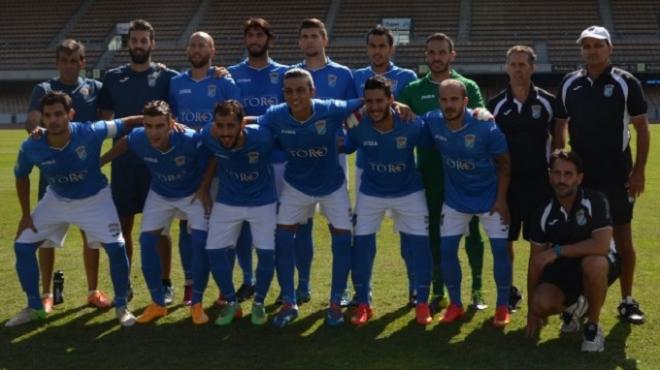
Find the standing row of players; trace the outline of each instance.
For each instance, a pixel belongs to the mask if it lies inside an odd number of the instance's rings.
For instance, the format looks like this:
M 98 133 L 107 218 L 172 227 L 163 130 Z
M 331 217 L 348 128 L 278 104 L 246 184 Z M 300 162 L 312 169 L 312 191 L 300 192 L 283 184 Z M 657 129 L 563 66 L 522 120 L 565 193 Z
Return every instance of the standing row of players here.
M 597 189 L 611 189 L 610 202 L 624 207 L 623 214 L 615 211 L 615 238 L 624 258 L 621 315 L 633 321 L 640 321 L 643 316 L 630 296 L 634 258 L 629 228 L 632 206 L 625 207 L 643 188 L 643 172 L 648 142 L 644 102 L 639 84 L 631 75 L 610 66 L 612 46 L 608 32 L 600 27 L 589 27 L 579 39 L 587 67 L 567 77 L 562 85 L 559 105 L 553 102 L 553 97 L 531 84 L 535 55 L 528 47 L 514 47 L 507 54 L 507 70 L 510 76 L 510 88 L 491 101 L 490 107 L 506 136 L 511 151 L 513 176 L 508 198 L 513 221 L 508 240 L 517 239 L 522 221 L 548 195 L 547 178 L 546 142 L 553 122 L 558 118 L 554 138 L 556 147 L 563 147 L 565 126 L 569 117 L 572 145 L 586 159 L 587 177 Z M 230 68 L 235 86 L 228 77 L 219 80 L 211 78 L 210 61 L 214 51 L 212 38 L 204 33 L 197 33 L 191 37 L 188 52 L 193 69 L 169 82 L 169 71 L 150 62 L 149 53 L 154 45 L 153 29 L 144 21 L 132 22 L 129 45 L 132 63 L 109 72 L 99 100 L 100 109 L 113 110 L 119 115 L 140 112 L 136 100 L 164 97 L 153 95 L 158 86 L 169 84 L 169 100 L 179 121 L 197 127 L 213 118 L 211 111 L 214 102 L 234 97 L 237 90 L 250 115 L 260 115 L 268 105 L 281 101 L 282 75 L 286 68 L 268 59 L 268 47 L 273 36 L 267 23 L 260 19 L 251 19 L 245 24 L 244 32 L 248 57 L 243 63 Z M 426 44 L 426 56 L 430 71 L 428 75 L 411 83 L 415 73 L 395 67 L 389 60 L 393 50 L 391 32 L 378 27 L 368 33 L 367 44 L 372 66 L 352 72 L 329 60 L 325 54 L 327 38 L 323 24 L 317 20 L 305 20 L 300 27 L 300 45 L 305 54 L 305 62 L 298 66 L 311 71 L 318 97 L 348 99 L 363 88 L 366 77 L 381 73 L 393 82 L 393 94 L 419 114 L 438 108 L 437 83 L 450 77 L 464 80 L 471 106 L 484 105 L 476 83 L 465 79 L 449 67 L 456 53 L 451 39 L 441 34 L 430 35 Z M 439 267 L 448 262 L 439 263 L 439 218 L 442 193 L 441 159 L 432 151 L 419 150 L 418 159 L 429 205 L 431 249 L 434 253 L 433 297 L 430 307 L 432 312 L 442 307 L 444 290 Z M 311 264 L 311 222 L 300 222 L 294 236 L 295 262 L 299 271 L 299 285 L 295 293 L 297 303 L 309 300 L 309 268 Z M 466 247 L 473 272 L 473 301 L 478 308 L 484 306 L 480 291 L 483 248 L 476 223 L 472 221 Z M 632 121 L 640 134 L 636 164 L 632 171 L 630 192 L 620 189 L 628 182 L 630 151 L 627 143 L 625 113 L 633 117 Z M 250 242 L 239 244 L 237 250 L 245 275 L 243 288 L 252 286 L 251 268 L 240 255 L 251 257 Z M 58 68 L 63 54 L 67 54 L 61 69 L 85 62 L 79 48 L 76 60 L 75 51 L 58 53 Z M 622 171 L 616 179 L 598 175 L 603 163 L 615 163 Z M 598 99 L 619 99 L 621 104 L 612 105 L 613 113 L 596 109 Z M 408 243 L 402 242 L 402 254 L 408 266 L 412 266 L 413 254 Z M 580 145 L 583 136 L 593 139 L 594 135 L 606 141 L 603 145 Z M 121 204 L 135 206 L 135 201 L 119 201 L 115 200 L 123 226 L 127 226 Z M 604 86 L 595 91 L 591 76 L 600 76 L 597 82 Z M 608 122 L 608 130 L 597 129 L 594 122 Z M 135 189 L 117 190 L 117 194 L 136 194 Z M 80 92 L 89 92 L 95 88 L 75 85 Z M 584 108 L 584 100 L 595 106 L 592 110 Z M 416 292 L 411 274 L 411 297 Z M 121 186 L 131 183 L 122 177 Z M 460 298 L 453 301 L 460 309 Z M 358 167 L 364 162 L 359 154 Z M 536 125 L 520 123 L 538 121 Z M 163 282 L 169 282 L 165 272 Z

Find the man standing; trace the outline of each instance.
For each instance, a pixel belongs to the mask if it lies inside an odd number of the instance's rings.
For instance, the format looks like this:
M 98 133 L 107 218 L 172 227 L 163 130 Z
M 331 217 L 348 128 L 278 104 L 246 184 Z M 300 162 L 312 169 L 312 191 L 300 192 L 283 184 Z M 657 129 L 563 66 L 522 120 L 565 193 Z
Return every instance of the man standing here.
M 560 86 L 556 115 L 559 120 L 555 130 L 560 148 L 564 146 L 567 125 L 571 148 L 584 160 L 584 187 L 600 191 L 607 197 L 612 210 L 613 236 L 622 261 L 622 268 L 620 284 L 622 300 L 618 308 L 620 317 L 628 322 L 640 324 L 645 320 L 638 303 L 632 298 L 632 293 L 636 256 L 633 246 L 631 226 L 634 203 L 644 190 L 645 178 L 645 169 L 650 143 L 650 135 L 648 127 L 647 106 L 640 83 L 632 74 L 611 65 L 610 59 L 613 48 L 609 32 L 601 26 L 591 26 L 583 31 L 577 40 L 586 67 L 566 75 Z M 630 138 L 628 126 L 631 122 L 636 131 L 636 152 L 634 164 L 629 144 Z
M 524 45 L 515 45 L 508 50 L 506 56 L 506 71 L 509 77 L 509 87 L 488 101 L 488 109 L 495 117 L 496 123 L 506 137 L 511 159 L 511 180 L 507 197 L 511 221 L 509 231 L 507 249 L 512 262 L 514 257 L 513 245 L 522 230 L 523 239 L 529 240 L 530 218 L 535 210 L 550 196 L 551 192 L 548 181 L 547 160 L 550 144 L 550 134 L 554 119 L 553 108 L 555 101 L 554 96 L 533 84 L 531 78 L 535 68 L 536 54 L 532 48 Z M 512 284 L 509 302 L 510 311 L 516 311 L 523 294 Z
M 10 327 L 45 318 L 46 314 L 39 295 L 39 271 L 35 254 L 38 247 L 47 241 L 56 245 L 61 245 L 70 224 L 76 225 L 86 233 L 90 245 L 102 245 L 108 254 L 111 276 L 115 292 L 116 314 L 121 326 L 132 326 L 136 320 L 127 308 L 128 262 L 118 218 L 105 177 L 100 170 L 99 161 L 100 152 L 104 139 L 117 136 L 123 128 L 140 124 L 142 117 L 129 117 L 112 121 L 101 121 L 91 124 L 70 122 L 74 115 L 71 98 L 64 93 L 51 91 L 44 96 L 41 105 L 41 114 L 46 130 L 39 139 L 27 139 L 21 147 L 15 168 L 17 194 L 22 211 L 15 242 L 16 268 L 21 285 L 28 298 L 28 306 L 4 325 Z M 30 214 L 30 185 L 29 174 L 36 164 L 48 182 L 47 192 Z
M 97 99 L 102 85 L 100 81 L 79 76 L 86 66 L 85 49 L 82 43 L 71 39 L 67 39 L 62 41 L 56 49 L 56 66 L 59 76 L 35 86 L 32 92 L 26 127 L 28 133 L 41 124 L 41 116 L 40 103 L 44 95 L 51 91 L 61 91 L 68 94 L 71 98 L 75 115 L 73 119 L 77 122 L 93 122 L 98 120 L 98 103 Z M 83 256 L 88 286 L 87 304 L 100 308 L 110 308 L 111 302 L 106 295 L 98 288 L 99 251 L 88 246 L 84 233 L 81 233 L 83 240 Z M 42 282 L 42 300 L 47 313 L 52 310 L 53 298 L 51 287 L 54 263 L 54 248 L 39 248 L 39 264 Z M 40 177 L 38 194 L 40 199 L 44 196 L 47 184 L 44 177 Z
M 126 116 L 140 113 L 147 102 L 154 100 L 168 100 L 170 79 L 179 73 L 151 62 L 151 53 L 155 47 L 155 32 L 150 23 L 144 20 L 135 20 L 130 23 L 128 47 L 131 63 L 107 71 L 104 77 L 103 86 L 99 98 L 100 115 L 102 119 L 109 119 L 114 116 Z M 111 171 L 111 186 L 114 202 L 119 215 L 126 244 L 126 250 L 130 263 L 132 259 L 133 245 L 132 233 L 135 214 L 142 213 L 150 182 L 149 172 L 141 160 L 131 153 L 126 153 L 113 161 Z M 166 301 L 171 304 L 173 297 L 169 271 L 171 264 L 171 239 L 167 236 L 161 236 L 159 243 L 159 251 L 163 265 L 163 285 L 166 292 Z M 129 299 L 132 295 L 129 286 Z
M 238 64 L 232 65 L 228 69 L 241 91 L 242 105 L 247 116 L 259 116 L 265 113 L 270 106 L 283 102 L 282 93 L 282 78 L 288 67 L 272 60 L 269 56 L 269 50 L 274 37 L 269 23 L 264 18 L 250 18 L 244 23 L 243 32 L 247 58 Z M 241 302 L 249 298 L 254 294 L 252 265 L 252 245 L 247 225 L 245 223 L 236 246 L 237 259 L 243 272 L 243 283 L 236 292 L 237 300 Z M 283 151 L 274 148 L 272 156 L 276 190 L 279 195 L 281 189 L 286 155 Z
M 536 337 L 550 315 L 560 313 L 568 306 L 585 299 L 588 306 L 588 321 L 584 328 L 582 351 L 603 352 L 605 336 L 599 324 L 599 316 L 606 297 L 608 287 L 620 274 L 620 264 L 612 239 L 612 224 L 607 200 L 603 194 L 581 187 L 583 176 L 581 159 L 573 152 L 556 151 L 551 155 L 549 172 L 550 182 L 554 190 L 554 196 L 533 215 L 530 237 L 532 242 L 530 254 L 528 278 L 528 315 L 526 331 L 528 336 Z M 581 318 L 576 316 L 577 324 L 573 329 L 578 330 Z
M 426 38 L 425 53 L 426 61 L 430 71 L 427 75 L 409 84 L 402 92 L 399 98 L 401 102 L 410 106 L 413 112 L 420 115 L 439 108 L 438 97 L 438 85 L 443 81 L 449 78 L 459 80 L 466 86 L 468 99 L 468 108 L 485 107 L 478 85 L 474 81 L 464 77 L 451 68 L 451 64 L 455 59 L 456 53 L 452 39 L 443 33 L 435 33 Z M 439 312 L 447 303 L 444 293 L 444 283 L 442 279 L 440 256 L 440 217 L 444 186 L 443 181 L 442 160 L 439 154 L 433 150 L 418 148 L 417 153 L 418 166 L 420 170 L 425 188 L 429 213 L 429 237 L 433 258 L 433 298 L 430 303 L 430 307 L 433 313 Z M 482 293 L 483 243 L 479 232 L 478 219 L 474 217 L 469 226 L 469 234 L 466 238 L 466 249 L 472 274 L 472 304 L 477 309 L 484 309 L 488 306 L 484 303 Z
M 460 240 L 470 221 L 475 216 L 479 217 L 489 237 L 493 256 L 494 273 L 497 290 L 497 301 L 493 326 L 502 327 L 509 323 L 508 301 L 511 282 L 511 264 L 506 248 L 508 231 L 509 215 L 506 199 L 510 176 L 510 162 L 505 138 L 494 122 L 475 119 L 466 111 L 468 99 L 465 85 L 460 80 L 449 79 L 442 82 L 439 87 L 441 109 L 427 113 L 424 118 L 436 149 L 441 153 L 443 163 L 445 194 L 441 217 L 441 252 L 442 272 L 450 297 L 450 304 L 441 319 L 441 323 L 450 323 L 464 316 L 461 293 L 461 269 L 457 254 Z

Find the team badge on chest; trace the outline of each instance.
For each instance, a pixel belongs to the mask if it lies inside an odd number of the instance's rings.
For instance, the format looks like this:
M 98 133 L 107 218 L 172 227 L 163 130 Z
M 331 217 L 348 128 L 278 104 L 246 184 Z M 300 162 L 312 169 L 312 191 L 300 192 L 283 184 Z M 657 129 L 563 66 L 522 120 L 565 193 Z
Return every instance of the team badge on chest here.
M 78 156 L 80 160 L 85 160 L 87 157 L 87 152 L 85 147 L 83 146 L 78 146 L 75 150 L 75 151 Z
M 186 161 L 186 157 L 184 156 L 178 156 L 174 158 L 175 164 L 178 166 L 182 166 L 184 165 Z
M 535 119 L 539 119 L 541 116 L 542 111 L 541 106 L 542 105 L 532 105 L 531 108 L 532 113 L 532 117 Z
M 279 75 L 277 72 L 273 71 L 274 72 L 270 72 L 269 77 L 271 84 L 277 84 L 279 79 Z
M 476 138 L 475 135 L 471 134 L 468 134 L 464 136 L 464 143 L 466 148 L 469 149 L 473 149 L 475 145 Z
M 152 88 L 156 86 L 156 83 L 159 76 L 159 72 L 154 72 L 150 74 L 147 77 L 148 86 Z
M 407 137 L 403 136 L 399 136 L 395 138 L 396 142 L 397 149 L 405 149 L 407 146 Z
M 587 220 L 586 221 L 585 211 L 582 209 L 581 209 L 576 212 L 576 222 L 579 226 L 583 226 L 586 224 Z
M 324 135 L 326 132 L 326 121 L 324 120 L 319 120 L 314 123 L 315 128 L 318 135 Z
M 611 97 L 613 94 L 614 89 L 614 85 L 612 84 L 606 84 L 604 87 L 603 93 L 605 97 Z
M 331 75 L 328 75 L 328 85 L 331 87 L 335 87 L 337 82 L 337 75 L 333 74 L 329 74 Z
M 216 96 L 217 89 L 216 85 L 208 85 L 207 88 L 207 93 L 208 97 L 213 98 Z
M 249 163 L 251 164 L 255 164 L 258 163 L 259 159 L 259 152 L 249 152 L 247 155 Z

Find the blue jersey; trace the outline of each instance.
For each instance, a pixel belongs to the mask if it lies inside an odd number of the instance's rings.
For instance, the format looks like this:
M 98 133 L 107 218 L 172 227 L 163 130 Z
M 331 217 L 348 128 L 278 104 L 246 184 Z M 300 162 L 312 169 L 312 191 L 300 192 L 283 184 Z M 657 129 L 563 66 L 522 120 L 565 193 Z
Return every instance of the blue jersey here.
M 140 127 L 133 130 L 127 137 L 128 146 L 133 153 L 144 162 L 151 174 L 151 189 L 158 194 L 167 198 L 183 198 L 191 195 L 198 189 L 208 162 L 209 152 L 203 149 L 199 133 L 192 130 L 182 132 L 170 131 L 169 140 L 170 147 L 165 153 L 151 146 L 144 128 Z
M 312 99 L 312 106 L 313 113 L 308 119 L 302 122 L 292 117 L 286 104 L 281 104 L 271 107 L 259 120 L 260 124 L 271 128 L 271 132 L 287 155 L 287 162 L 284 175 L 284 179 L 292 186 L 303 193 L 314 196 L 321 196 L 330 194 L 340 188 L 345 180 L 343 169 L 340 165 L 338 159 L 336 133 L 342 127 L 342 123 L 352 112 L 360 107 L 362 103 L 358 98 L 350 101 Z
M 79 77 L 75 85 L 67 85 L 62 83 L 57 77 L 50 80 L 37 84 L 32 91 L 30 100 L 29 111 L 40 111 L 41 100 L 48 92 L 55 91 L 60 91 L 66 93 L 71 97 L 73 106 L 75 111 L 74 121 L 79 122 L 98 121 L 98 97 L 102 86 L 102 82 L 92 79 Z
M 228 69 L 235 81 L 241 92 L 243 108 L 248 116 L 259 116 L 264 114 L 269 107 L 283 102 L 283 76 L 289 67 L 275 62 L 269 59 L 269 63 L 266 67 L 260 68 L 255 68 L 249 65 L 247 59 L 240 63 L 229 67 Z M 286 155 L 280 150 L 275 149 L 272 154 L 273 163 L 283 163 L 286 159 Z
M 228 69 L 240 90 L 243 108 L 248 116 L 259 116 L 265 113 L 269 107 L 283 102 L 283 96 L 282 91 L 284 74 L 289 67 L 275 62 L 269 59 L 268 65 L 262 68 L 257 68 L 250 66 L 247 59 L 240 63 L 230 66 Z
M 460 212 L 472 214 L 487 212 L 492 208 L 497 196 L 497 176 L 494 157 L 507 153 L 507 146 L 505 137 L 494 122 L 478 120 L 472 117 L 472 112 L 468 109 L 465 114 L 464 126 L 456 131 L 450 131 L 439 109 L 427 113 L 424 117 L 428 131 L 435 147 L 440 153 L 443 160 L 445 203 L 452 208 Z
M 177 119 L 177 121 L 197 130 L 214 120 L 213 113 L 216 103 L 232 99 L 240 101 L 241 93 L 231 76 L 225 76 L 221 78 L 215 78 L 215 68 L 209 68 L 207 75 L 204 79 L 197 81 L 193 80 L 190 71 L 184 73 L 171 79 L 169 87 L 169 101 L 174 115 Z
M 395 98 L 399 97 L 400 92 L 411 82 L 417 79 L 417 75 L 412 70 L 399 67 L 390 62 L 387 71 L 381 75 L 390 81 L 391 81 L 392 92 Z M 376 75 L 371 66 L 369 66 L 355 70 L 353 74 L 355 90 L 359 96 L 363 95 L 365 83 L 369 78 Z
M 54 148 L 49 145 L 47 139 L 48 133 L 43 134 L 38 140 L 28 138 L 22 143 L 14 171 L 16 178 L 26 177 L 30 174 L 33 167 L 37 166 L 46 180 L 51 190 L 60 197 L 72 199 L 82 199 L 94 195 L 107 185 L 107 180 L 100 168 L 100 153 L 104 139 L 114 137 L 122 130 L 123 124 L 120 119 L 112 121 L 100 121 L 89 124 L 71 122 L 69 126 L 71 133 L 70 142 L 62 148 Z
M 394 116 L 394 128 L 388 132 L 381 132 L 375 129 L 370 116 L 364 116 L 358 126 L 348 130 L 345 142 L 345 150 L 349 153 L 359 148 L 362 152 L 364 166 L 359 191 L 364 194 L 376 197 L 401 197 L 423 189 L 421 178 L 415 164 L 414 146 L 426 143 L 424 141 L 427 136 L 422 120 L 418 117 L 411 123 L 402 122 L 399 117 Z
M 348 67 L 334 62 L 328 58 L 326 64 L 320 68 L 314 69 L 308 68 L 304 62 L 298 64 L 293 67 L 306 69 L 310 72 L 313 78 L 316 92 L 315 97 L 321 99 L 336 99 L 347 100 L 356 98 L 357 96 L 354 86 L 352 71 Z
M 225 149 L 217 139 L 212 136 L 210 126 L 205 127 L 202 132 L 202 139 L 204 144 L 218 160 L 217 174 L 219 181 L 219 188 L 216 198 L 217 202 L 233 206 L 255 207 L 273 203 L 277 201 L 271 155 L 274 146 L 274 142 L 270 131 L 267 127 L 256 125 L 247 125 L 244 130 L 246 138 L 244 146 L 239 149 Z

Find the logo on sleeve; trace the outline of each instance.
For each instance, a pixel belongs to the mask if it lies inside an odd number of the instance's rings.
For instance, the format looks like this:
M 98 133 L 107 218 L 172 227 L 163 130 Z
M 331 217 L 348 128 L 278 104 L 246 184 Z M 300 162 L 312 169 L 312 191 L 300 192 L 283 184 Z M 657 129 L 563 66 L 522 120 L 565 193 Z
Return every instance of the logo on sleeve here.
M 541 106 L 542 105 L 533 105 L 531 106 L 532 112 L 532 117 L 535 119 L 539 119 L 541 116 L 542 111 Z
M 207 95 L 209 98 L 213 98 L 216 97 L 216 92 L 217 88 L 216 85 L 211 84 L 213 85 L 207 85 Z
M 84 160 L 87 158 L 87 154 L 86 149 L 84 146 L 78 146 L 75 150 L 75 151 L 78 156 L 80 160 Z
M 314 123 L 314 125 L 316 129 L 318 135 L 324 135 L 326 132 L 326 121 L 324 120 L 319 120 Z
M 248 160 L 250 164 L 254 164 L 258 163 L 259 159 L 259 152 L 250 152 L 246 155 L 248 156 Z
M 612 84 L 607 84 L 604 86 L 604 90 L 603 93 L 605 97 L 611 97 L 613 94 L 614 89 L 614 85 Z
M 464 140 L 465 148 L 468 149 L 473 149 L 475 145 L 476 138 L 474 134 L 468 134 L 464 136 Z
M 335 87 L 337 82 L 337 75 L 333 74 L 329 74 L 331 75 L 328 75 L 328 85 L 331 87 Z
M 397 149 L 406 149 L 407 147 L 407 137 L 403 136 L 400 136 L 396 137 L 396 143 Z

